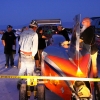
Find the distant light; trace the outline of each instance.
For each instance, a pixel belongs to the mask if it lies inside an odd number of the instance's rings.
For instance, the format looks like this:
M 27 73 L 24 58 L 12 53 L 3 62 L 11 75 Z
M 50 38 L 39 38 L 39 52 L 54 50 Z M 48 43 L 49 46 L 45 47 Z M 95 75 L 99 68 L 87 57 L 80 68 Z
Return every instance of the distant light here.
M 56 33 L 57 35 L 57 32 Z

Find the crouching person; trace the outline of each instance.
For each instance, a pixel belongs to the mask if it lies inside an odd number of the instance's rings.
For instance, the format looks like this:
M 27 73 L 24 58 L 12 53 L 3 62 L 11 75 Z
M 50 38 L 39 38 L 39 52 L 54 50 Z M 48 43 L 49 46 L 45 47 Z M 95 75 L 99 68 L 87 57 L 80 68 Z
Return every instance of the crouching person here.
M 28 75 L 34 75 L 35 62 L 34 57 L 37 52 L 38 48 L 38 36 L 36 32 L 38 26 L 36 22 L 37 21 L 32 21 L 29 26 L 29 29 L 24 31 L 21 33 L 19 42 L 20 48 L 21 62 L 21 69 L 20 67 L 18 75 L 24 75 L 26 71 L 27 76 Z M 17 86 L 18 89 L 20 86 L 21 79 L 20 81 L 19 79 Z

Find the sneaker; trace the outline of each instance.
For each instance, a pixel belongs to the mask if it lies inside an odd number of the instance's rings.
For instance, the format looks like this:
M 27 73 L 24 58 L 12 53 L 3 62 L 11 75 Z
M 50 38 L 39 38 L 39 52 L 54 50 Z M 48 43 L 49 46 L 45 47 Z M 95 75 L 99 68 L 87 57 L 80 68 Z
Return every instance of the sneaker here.
M 5 68 L 8 68 L 8 66 L 5 66 Z
M 39 76 L 41 75 L 41 71 L 40 67 L 37 67 L 35 71 L 36 75 Z
M 12 65 L 13 68 L 16 68 L 16 66 Z
M 15 68 L 17 66 L 12 66 Z
M 39 67 L 37 67 L 35 71 L 35 72 L 39 73 L 37 72 L 41 72 L 41 68 Z

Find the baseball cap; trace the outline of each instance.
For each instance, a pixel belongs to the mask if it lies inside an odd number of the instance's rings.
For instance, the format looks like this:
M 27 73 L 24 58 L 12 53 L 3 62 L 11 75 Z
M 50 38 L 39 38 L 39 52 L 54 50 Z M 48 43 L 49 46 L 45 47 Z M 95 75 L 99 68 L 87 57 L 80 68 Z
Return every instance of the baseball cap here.
M 32 20 L 30 24 L 30 26 L 38 27 L 38 25 L 36 21 L 34 20 Z
M 7 25 L 7 28 L 14 28 L 10 25 Z

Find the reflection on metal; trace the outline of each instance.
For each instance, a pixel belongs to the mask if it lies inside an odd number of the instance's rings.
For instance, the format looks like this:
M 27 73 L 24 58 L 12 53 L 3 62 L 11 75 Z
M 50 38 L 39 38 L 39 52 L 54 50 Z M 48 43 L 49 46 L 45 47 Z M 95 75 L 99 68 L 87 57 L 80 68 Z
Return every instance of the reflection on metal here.
M 77 75 L 78 77 L 83 76 L 83 74 L 79 67 L 78 66 Z
M 64 92 L 64 88 L 62 86 L 61 91 L 63 94 Z

